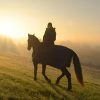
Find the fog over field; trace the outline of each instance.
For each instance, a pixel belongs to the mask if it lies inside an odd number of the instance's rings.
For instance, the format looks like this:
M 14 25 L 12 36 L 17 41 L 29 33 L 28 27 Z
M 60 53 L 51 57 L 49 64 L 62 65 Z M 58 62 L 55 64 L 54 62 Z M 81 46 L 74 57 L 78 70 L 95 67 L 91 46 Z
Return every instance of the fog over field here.
M 93 45 L 82 43 L 76 43 L 68 41 L 69 42 L 61 41 L 63 42 L 59 42 L 59 44 L 66 46 L 69 48 L 70 48 L 76 52 L 80 58 L 81 63 L 85 65 L 89 65 L 98 67 L 99 69 L 100 64 L 100 60 L 99 62 L 100 56 L 100 45 Z
M 67 47 L 70 48 L 75 51 L 78 55 L 82 64 L 91 66 L 92 67 L 96 66 L 94 67 L 99 68 L 100 64 L 100 45 L 96 46 L 97 45 L 92 45 L 92 46 L 88 44 L 76 43 L 69 41 L 59 41 L 55 44 L 59 44 Z M 0 52 L 3 53 L 1 52 L 6 53 L 13 53 L 18 55 L 27 56 L 31 56 L 30 52 L 31 53 L 32 52 L 27 51 L 27 39 L 22 41 L 24 42 L 22 44 L 19 40 L 19 43 L 16 44 L 15 41 L 9 38 L 2 36 L 0 36 Z

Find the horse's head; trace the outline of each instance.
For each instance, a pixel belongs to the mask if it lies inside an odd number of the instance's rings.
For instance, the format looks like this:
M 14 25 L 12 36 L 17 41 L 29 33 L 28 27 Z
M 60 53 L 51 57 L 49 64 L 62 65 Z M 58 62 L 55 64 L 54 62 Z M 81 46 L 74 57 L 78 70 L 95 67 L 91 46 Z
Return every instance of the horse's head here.
M 40 43 L 39 42 L 38 38 L 34 35 L 32 35 L 28 34 L 28 45 L 27 49 L 30 50 L 31 50 L 32 47 L 38 44 L 36 43 Z
M 30 50 L 33 44 L 33 35 L 28 34 L 28 45 L 27 49 Z

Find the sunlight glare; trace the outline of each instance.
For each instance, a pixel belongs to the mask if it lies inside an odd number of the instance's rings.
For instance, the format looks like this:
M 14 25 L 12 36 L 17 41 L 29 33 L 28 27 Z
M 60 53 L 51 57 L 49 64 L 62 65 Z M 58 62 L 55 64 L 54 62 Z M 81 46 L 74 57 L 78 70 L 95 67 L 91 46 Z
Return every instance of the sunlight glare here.
M 7 20 L 2 20 L 2 22 L 0 24 L 0 34 L 4 35 L 13 39 L 15 39 L 21 37 L 22 33 L 21 27 L 19 23 L 18 22 L 14 20 L 6 19 Z

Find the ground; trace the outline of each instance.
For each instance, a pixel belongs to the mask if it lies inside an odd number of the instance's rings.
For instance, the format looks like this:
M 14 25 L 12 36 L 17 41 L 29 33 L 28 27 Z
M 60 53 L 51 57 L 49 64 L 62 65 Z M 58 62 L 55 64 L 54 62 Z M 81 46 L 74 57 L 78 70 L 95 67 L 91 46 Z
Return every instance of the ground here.
M 74 67 L 72 64 L 70 69 L 69 67 L 68 69 L 72 75 L 72 87 L 73 85 L 72 91 L 67 91 L 67 81 L 65 76 L 61 81 L 59 85 L 55 85 L 55 81 L 58 76 L 59 76 L 61 72 L 59 70 L 55 69 L 50 66 L 47 66 L 46 75 L 52 80 L 52 84 L 48 84 L 44 79 L 41 73 L 41 65 L 39 65 L 38 70 L 38 80 L 36 81 L 33 80 L 33 76 L 34 66 L 33 68 L 31 57 L 24 57 L 19 55 L 13 54 L 8 54 L 4 53 L 6 54 L 0 54 L 0 100 L 100 100 L 100 70 L 94 67 L 88 66 L 82 66 L 83 72 L 84 77 L 85 87 L 81 87 L 81 86 L 76 79 L 76 77 L 74 73 Z

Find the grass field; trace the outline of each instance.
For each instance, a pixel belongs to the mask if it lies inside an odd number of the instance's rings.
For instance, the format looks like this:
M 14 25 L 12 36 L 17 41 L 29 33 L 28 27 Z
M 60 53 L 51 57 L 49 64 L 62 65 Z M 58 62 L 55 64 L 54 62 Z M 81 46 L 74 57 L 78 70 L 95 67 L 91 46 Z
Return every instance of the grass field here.
M 72 75 L 72 84 L 73 88 L 72 91 L 67 91 L 67 82 L 66 77 L 63 78 L 58 86 L 54 84 L 57 77 L 60 73 L 60 71 L 49 66 L 48 67 L 46 72 L 48 76 L 52 81 L 52 84 L 48 84 L 44 79 L 41 73 L 41 65 L 39 65 L 38 70 L 38 80 L 36 81 L 33 80 L 33 71 L 34 69 L 32 64 L 31 57 L 30 58 L 19 56 L 12 54 L 0 54 L 0 100 L 100 100 L 100 70 L 92 67 L 93 68 L 86 66 L 82 66 L 83 70 L 85 85 L 85 87 L 84 88 L 80 86 L 80 85 L 77 81 L 74 72 L 73 64 L 69 70 Z

